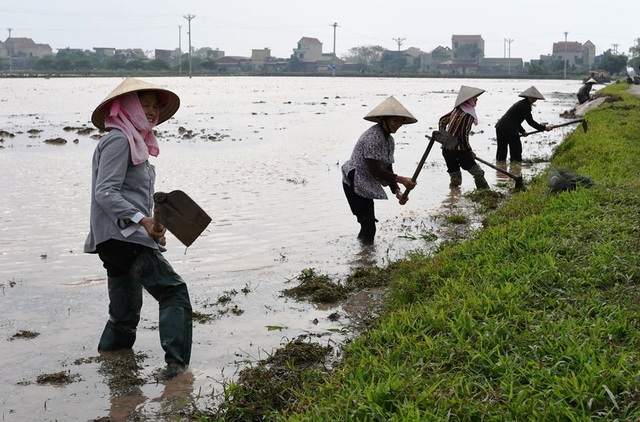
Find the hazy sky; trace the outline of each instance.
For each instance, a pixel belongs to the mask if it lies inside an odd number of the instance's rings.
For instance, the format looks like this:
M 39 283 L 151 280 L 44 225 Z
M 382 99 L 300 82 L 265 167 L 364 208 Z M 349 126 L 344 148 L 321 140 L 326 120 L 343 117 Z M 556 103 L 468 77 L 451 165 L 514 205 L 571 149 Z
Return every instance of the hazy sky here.
M 12 37 L 30 37 L 37 43 L 49 44 L 53 49 L 102 47 L 156 49 L 175 49 L 181 44 L 183 51 L 188 51 L 188 22 L 184 15 L 196 15 L 191 21 L 191 43 L 194 48 L 209 47 L 221 49 L 227 55 L 250 56 L 252 49 L 270 48 L 274 57 L 289 58 L 299 39 L 303 36 L 317 38 L 323 43 L 323 53 L 333 53 L 334 33 L 333 23 L 338 24 L 335 34 L 337 56 L 345 55 L 351 47 L 366 45 L 378 45 L 394 50 L 398 48 L 397 39 L 402 39 L 401 48 L 416 47 L 428 52 L 439 46 L 451 46 L 451 35 L 481 35 L 485 40 L 485 57 L 509 57 L 509 43 L 504 41 L 510 39 L 510 57 L 521 57 L 526 61 L 552 52 L 552 43 L 566 39 L 583 43 L 589 40 L 596 45 L 596 55 L 610 49 L 629 55 L 629 49 L 640 36 L 638 3 L 626 12 L 621 8 L 624 3 L 600 0 L 579 1 L 573 0 L 386 0 L 325 0 L 315 1 L 293 0 L 173 0 L 107 0 L 98 2 L 90 0 L 27 0 L 23 2 L 3 0 L 0 6 L 0 39 L 5 41 L 9 34 L 6 28 L 12 28 Z

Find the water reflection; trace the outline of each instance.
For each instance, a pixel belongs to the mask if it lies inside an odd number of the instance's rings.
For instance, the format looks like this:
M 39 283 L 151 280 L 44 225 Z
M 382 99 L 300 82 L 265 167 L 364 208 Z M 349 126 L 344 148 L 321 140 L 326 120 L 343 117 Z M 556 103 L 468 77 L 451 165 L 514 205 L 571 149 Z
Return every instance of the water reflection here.
M 139 405 L 147 401 L 147 397 L 145 397 L 141 388 L 146 382 L 142 374 L 142 369 L 141 362 L 145 356 L 137 355 L 130 349 L 120 350 L 122 351 L 108 352 L 101 352 L 102 361 L 99 371 L 104 377 L 110 391 L 110 404 L 109 417 L 115 421 L 124 421 L 132 415 Z
M 109 421 L 124 421 L 129 420 L 133 417 L 152 414 L 157 415 L 177 415 L 193 402 L 192 395 L 195 378 L 190 370 L 182 372 L 170 380 L 159 382 L 150 379 L 157 378 L 153 374 L 149 376 L 144 373 L 143 362 L 148 356 L 141 354 L 136 354 L 131 348 L 119 351 L 100 353 L 101 364 L 98 372 L 103 375 L 106 383 L 109 387 L 110 395 Z M 161 394 L 148 394 L 155 390 L 154 385 L 161 387 Z

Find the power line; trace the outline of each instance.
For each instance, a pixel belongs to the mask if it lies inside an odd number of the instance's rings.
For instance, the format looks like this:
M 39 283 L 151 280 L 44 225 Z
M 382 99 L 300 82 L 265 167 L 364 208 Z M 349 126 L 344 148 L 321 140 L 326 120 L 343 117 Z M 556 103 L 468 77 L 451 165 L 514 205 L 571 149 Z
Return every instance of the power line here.
M 191 34 L 191 20 L 195 18 L 197 16 L 190 14 L 188 14 L 183 16 L 188 22 L 188 26 L 189 54 L 189 76 L 191 79 L 192 75 L 192 55 Z

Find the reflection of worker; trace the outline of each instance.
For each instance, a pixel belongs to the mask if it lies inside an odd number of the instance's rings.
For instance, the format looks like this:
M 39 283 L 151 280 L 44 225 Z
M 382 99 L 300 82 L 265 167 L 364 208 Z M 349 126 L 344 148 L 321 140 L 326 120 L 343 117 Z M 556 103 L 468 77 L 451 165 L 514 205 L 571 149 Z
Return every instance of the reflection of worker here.
M 590 92 L 594 84 L 598 83 L 597 82 L 594 78 L 590 78 L 585 82 L 579 90 L 577 94 L 577 99 L 578 97 L 579 104 L 582 104 L 590 100 L 591 100 Z
M 393 170 L 395 143 L 392 135 L 404 124 L 411 124 L 418 121 L 401 103 L 392 96 L 384 101 L 366 115 L 363 119 L 377 123 L 364 132 L 357 141 L 350 158 L 342 166 L 342 178 L 343 188 L 351 210 L 362 227 L 357 237 L 362 243 L 368 245 L 373 244 L 376 231 L 376 223 L 374 207 L 374 199 L 388 199 L 382 186 L 389 186 L 392 192 L 400 201 L 402 206 L 406 201 L 401 200 L 403 193 L 398 184 L 402 184 L 408 190 L 415 188 L 415 183 L 408 177 L 396 175 Z
M 506 160 L 508 151 L 510 154 L 510 161 L 522 162 L 522 149 L 521 136 L 526 136 L 526 132 L 522 126 L 522 122 L 526 120 L 528 124 L 537 130 L 544 131 L 549 131 L 553 129 L 552 127 L 543 125 L 535 121 L 532 116 L 532 108 L 538 99 L 545 100 L 544 96 L 533 86 L 530 87 L 518 95 L 524 98 L 512 105 L 504 115 L 500 118 L 495 127 L 496 131 L 497 144 L 496 161 L 501 162 Z
M 450 178 L 450 187 L 455 188 L 460 186 L 462 182 L 461 168 L 469 172 L 474 178 L 476 189 L 488 189 L 489 186 L 484 176 L 484 172 L 476 162 L 474 153 L 470 144 L 469 137 L 473 124 L 478 125 L 478 120 L 475 109 L 478 97 L 486 90 L 463 85 L 458 93 L 453 110 L 441 117 L 438 124 L 439 130 L 448 132 L 458 141 L 453 149 L 443 148 L 442 152 Z
M 156 176 L 154 166 L 149 163 L 149 157 L 158 155 L 159 147 L 152 128 L 169 119 L 179 108 L 180 98 L 173 92 L 133 78 L 126 78 L 92 113 L 92 123 L 100 129 L 109 131 L 96 145 L 92 163 L 92 182 L 90 212 L 90 231 L 83 250 L 88 253 L 97 253 L 107 273 L 109 301 L 109 317 L 99 342 L 98 350 L 103 352 L 133 348 L 143 300 L 143 286 L 159 303 L 159 334 L 167 365 L 159 378 L 170 379 L 182 372 L 189 363 L 192 345 L 192 309 L 186 284 L 160 252 L 165 242 L 165 228 L 156 229 L 152 215 L 154 187 Z

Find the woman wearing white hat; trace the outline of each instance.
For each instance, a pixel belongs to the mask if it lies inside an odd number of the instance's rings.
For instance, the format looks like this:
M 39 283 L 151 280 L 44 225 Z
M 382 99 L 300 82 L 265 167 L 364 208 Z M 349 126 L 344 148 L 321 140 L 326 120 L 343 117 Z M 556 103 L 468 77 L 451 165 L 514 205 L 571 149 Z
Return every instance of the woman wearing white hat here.
M 508 149 L 510 154 L 510 160 L 514 162 L 522 162 L 522 145 L 520 137 L 526 134 L 525 130 L 522 126 L 522 122 L 526 120 L 528 124 L 537 130 L 542 131 L 551 131 L 553 127 L 540 124 L 533 119 L 532 114 L 532 108 L 538 99 L 545 100 L 544 96 L 533 86 L 530 87 L 518 95 L 524 98 L 513 104 L 503 116 L 499 120 L 495 126 L 496 130 L 497 146 L 496 161 L 501 162 L 506 161 Z
M 400 176 L 394 173 L 393 168 L 395 145 L 393 135 L 404 124 L 416 123 L 417 119 L 397 100 L 392 95 L 366 115 L 364 119 L 376 123 L 361 135 L 354 148 L 350 158 L 342 166 L 342 182 L 344 191 L 352 212 L 356 216 L 361 228 L 357 238 L 364 244 L 373 244 L 376 231 L 376 222 L 374 206 L 374 199 L 388 199 L 383 187 L 388 185 L 391 191 L 398 199 L 403 206 L 406 201 L 401 200 L 403 193 L 398 184 L 402 184 L 408 190 L 413 189 L 416 184 L 408 177 Z
M 178 110 L 180 103 L 178 96 L 170 91 L 133 78 L 127 78 L 94 109 L 91 120 L 95 126 L 109 132 L 97 143 L 92 162 L 92 189 L 90 213 L 90 231 L 83 250 L 88 253 L 97 253 L 107 273 L 109 301 L 109 317 L 98 345 L 98 351 L 112 351 L 132 348 L 136 338 L 136 331 L 140 318 L 143 286 L 159 303 L 159 334 L 167 365 L 160 375 L 163 380 L 173 378 L 189 364 L 192 344 L 192 311 L 187 286 L 161 253 L 166 242 L 164 229 L 156 231 L 152 215 L 155 171 L 148 158 L 159 154 L 159 146 L 152 128 L 168 119 Z
M 582 104 L 590 100 L 591 100 L 590 92 L 591 92 L 593 85 L 597 83 L 597 81 L 593 78 L 591 78 L 586 81 L 578 91 L 577 94 L 577 98 L 579 102 L 579 104 Z
M 470 144 L 469 136 L 473 124 L 478 125 L 478 120 L 475 109 L 478 98 L 485 90 L 468 86 L 461 86 L 452 111 L 443 116 L 439 120 L 439 130 L 446 131 L 458 140 L 454 149 L 443 148 L 442 153 L 447 166 L 447 170 L 450 176 L 450 187 L 454 188 L 460 186 L 462 182 L 462 176 L 461 169 L 468 171 L 474 178 L 475 184 L 478 189 L 488 189 L 489 185 L 484 177 L 484 172 L 475 161 L 475 155 Z

